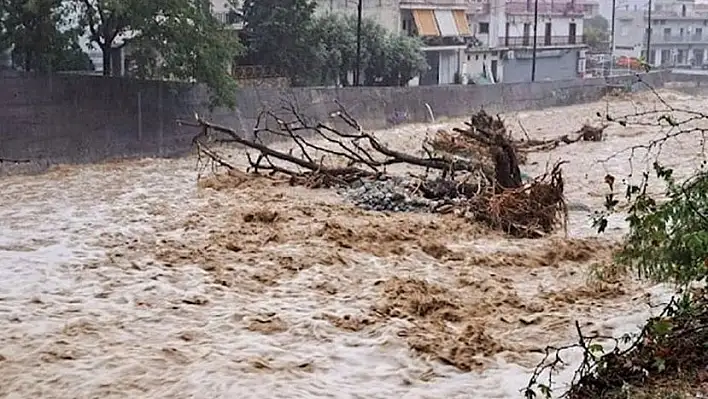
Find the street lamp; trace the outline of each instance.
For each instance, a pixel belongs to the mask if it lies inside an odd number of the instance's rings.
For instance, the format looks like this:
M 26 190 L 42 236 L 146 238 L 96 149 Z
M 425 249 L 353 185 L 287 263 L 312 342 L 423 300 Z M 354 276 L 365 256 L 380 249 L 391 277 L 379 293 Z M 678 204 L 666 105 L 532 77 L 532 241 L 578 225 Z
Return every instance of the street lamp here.
M 538 13 L 538 0 L 535 0 L 534 5 L 534 14 L 533 37 L 533 44 L 532 61 L 531 78 L 531 82 L 535 82 L 536 70 L 537 46 L 537 35 Z
M 609 75 L 612 76 L 614 67 L 615 45 L 615 31 L 616 9 L 616 0 L 612 0 L 612 4 L 611 37 L 610 60 L 610 66 Z M 603 68 L 604 71 L 604 65 Z
M 357 38 L 356 59 L 356 68 L 354 72 L 354 86 L 360 86 L 361 57 L 361 34 L 362 16 L 363 0 L 358 0 L 357 11 L 357 30 L 356 34 Z
M 613 0 L 612 3 L 611 29 L 610 55 L 610 68 L 609 73 L 612 77 L 615 62 L 616 42 L 615 36 L 616 34 L 615 28 L 616 20 L 616 9 L 624 5 L 627 1 L 620 1 L 619 5 L 616 4 L 616 0 Z

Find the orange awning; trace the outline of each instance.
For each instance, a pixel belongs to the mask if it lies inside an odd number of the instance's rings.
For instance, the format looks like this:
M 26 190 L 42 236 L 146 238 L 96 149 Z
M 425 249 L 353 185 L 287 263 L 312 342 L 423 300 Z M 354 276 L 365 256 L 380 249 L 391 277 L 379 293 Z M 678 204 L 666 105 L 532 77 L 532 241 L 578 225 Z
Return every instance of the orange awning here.
M 415 9 L 412 10 L 414 19 L 418 32 L 419 36 L 440 36 L 440 31 L 439 31 L 433 10 L 425 10 Z
M 472 35 L 467 18 L 466 14 L 464 10 L 453 10 L 452 12 L 456 23 L 457 29 L 461 36 L 470 36 Z

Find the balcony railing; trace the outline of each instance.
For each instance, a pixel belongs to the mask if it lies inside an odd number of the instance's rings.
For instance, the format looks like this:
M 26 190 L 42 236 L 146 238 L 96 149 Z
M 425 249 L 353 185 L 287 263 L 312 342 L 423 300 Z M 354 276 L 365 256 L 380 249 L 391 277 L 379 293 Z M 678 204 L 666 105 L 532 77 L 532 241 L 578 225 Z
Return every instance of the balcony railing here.
M 468 7 L 469 3 L 465 0 L 401 0 L 400 5 L 404 8 L 409 8 L 412 6 L 419 6 L 423 5 L 427 6 L 444 7 L 456 7 L 454 8 L 463 7 Z M 355 8 L 356 8 L 356 2 L 352 2 Z
M 425 46 L 433 47 L 450 46 L 468 46 L 475 41 L 475 37 L 467 37 L 459 36 L 453 37 L 431 36 L 420 37 Z
M 575 45 L 582 45 L 584 42 L 583 37 L 578 35 L 579 36 L 537 36 L 537 46 L 540 47 L 556 46 Z M 533 36 L 509 36 L 507 37 L 500 37 L 498 42 L 500 47 L 528 47 L 533 46 Z
M 577 4 L 569 1 L 566 3 L 552 3 L 554 2 L 546 3 L 538 2 L 538 13 L 546 15 L 582 15 L 584 12 L 582 4 Z M 522 1 L 506 2 L 506 12 L 512 14 L 530 14 L 534 13 L 534 1 L 529 0 L 527 1 Z
M 682 43 L 696 43 L 703 42 L 708 39 L 708 35 L 699 34 L 701 35 L 694 34 L 692 35 L 669 35 L 658 33 L 656 33 L 651 35 L 651 42 L 658 44 L 667 43 L 665 44 Z M 644 35 L 644 42 L 646 42 L 646 35 Z
M 668 10 L 664 10 L 660 11 L 652 10 L 652 20 L 661 19 L 682 19 L 697 20 L 701 20 L 707 17 L 708 13 L 705 11 L 696 11 L 684 13 L 675 11 Z M 644 10 L 643 14 L 645 18 L 648 17 L 648 11 Z
M 273 78 L 287 76 L 283 71 L 276 67 L 264 65 L 232 65 L 232 76 L 239 80 L 261 79 L 268 78 Z

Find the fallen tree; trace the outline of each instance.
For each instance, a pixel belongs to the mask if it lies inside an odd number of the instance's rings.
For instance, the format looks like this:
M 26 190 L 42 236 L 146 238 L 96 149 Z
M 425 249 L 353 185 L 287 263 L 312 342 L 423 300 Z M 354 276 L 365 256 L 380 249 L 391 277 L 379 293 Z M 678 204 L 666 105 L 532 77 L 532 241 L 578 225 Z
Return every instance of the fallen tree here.
M 603 140 L 605 130 L 609 125 L 605 124 L 598 127 L 585 124 L 578 130 L 572 133 L 545 140 L 531 139 L 522 127 L 527 136 L 523 139 L 513 139 L 499 115 L 495 118 L 481 111 L 471 118 L 470 122 L 465 122 L 465 128 L 454 128 L 452 133 L 440 129 L 430 143 L 435 150 L 464 157 L 481 158 L 494 158 L 495 154 L 489 154 L 488 150 L 498 148 L 507 148 L 503 151 L 506 156 L 512 157 L 508 149 L 510 147 L 515 148 L 515 154 L 510 160 L 514 161 L 518 164 L 524 164 L 526 160 L 526 153 L 552 150 L 563 144 L 567 145 L 583 141 L 589 141 L 598 142 Z M 505 137 L 504 143 L 493 143 L 500 137 Z
M 290 183 L 315 188 L 351 186 L 363 180 L 387 180 L 395 175 L 389 169 L 405 167 L 397 176 L 405 175 L 410 177 L 407 187 L 411 194 L 437 200 L 436 210 L 456 210 L 460 214 L 485 223 L 514 235 L 525 237 L 538 237 L 551 232 L 566 216 L 561 168 L 559 163 L 547 174 L 526 185 L 522 184 L 516 147 L 504 128 L 501 119 L 494 119 L 482 111 L 472 117 L 467 138 L 488 153 L 489 157 L 461 157 L 450 154 L 439 154 L 424 143 L 420 154 L 412 154 L 391 148 L 372 133 L 367 131 L 338 103 L 338 109 L 331 116 L 342 128 L 309 119 L 290 104 L 279 112 L 265 111 L 259 115 L 251 137 L 247 138 L 230 128 L 212 123 L 197 116 L 196 123 L 180 122 L 200 127 L 201 131 L 192 141 L 198 152 L 216 165 L 230 169 L 238 168 L 211 148 L 212 143 L 235 143 L 247 148 L 248 173 L 288 176 Z M 265 144 L 274 138 L 280 139 L 280 146 Z

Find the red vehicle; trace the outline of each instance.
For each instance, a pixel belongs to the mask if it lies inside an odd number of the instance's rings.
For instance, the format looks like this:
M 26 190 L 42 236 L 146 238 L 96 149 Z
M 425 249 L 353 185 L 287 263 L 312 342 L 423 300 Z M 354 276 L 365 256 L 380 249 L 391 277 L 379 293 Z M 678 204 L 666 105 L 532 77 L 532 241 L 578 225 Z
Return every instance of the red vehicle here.
M 617 60 L 617 67 L 627 68 L 633 70 L 642 70 L 644 62 L 639 59 L 634 57 L 620 56 Z

